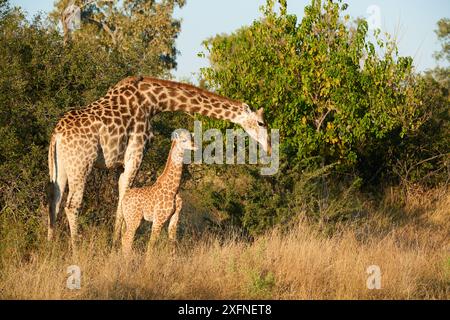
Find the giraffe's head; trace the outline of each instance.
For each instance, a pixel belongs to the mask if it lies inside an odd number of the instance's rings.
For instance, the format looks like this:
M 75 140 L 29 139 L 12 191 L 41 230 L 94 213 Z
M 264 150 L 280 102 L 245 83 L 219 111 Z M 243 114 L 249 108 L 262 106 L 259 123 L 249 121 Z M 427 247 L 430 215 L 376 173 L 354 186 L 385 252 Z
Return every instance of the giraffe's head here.
M 181 129 L 174 131 L 172 135 L 172 140 L 175 148 L 177 152 L 183 154 L 185 150 L 194 150 L 194 151 L 198 149 L 194 144 L 191 133 L 189 131 L 185 130 L 179 130 Z
M 250 109 L 248 105 L 244 105 L 244 111 L 237 119 L 236 123 L 242 126 L 249 136 L 259 143 L 265 152 L 271 153 L 271 147 L 269 139 L 267 124 L 265 123 L 263 113 L 263 109 L 261 108 L 255 112 Z

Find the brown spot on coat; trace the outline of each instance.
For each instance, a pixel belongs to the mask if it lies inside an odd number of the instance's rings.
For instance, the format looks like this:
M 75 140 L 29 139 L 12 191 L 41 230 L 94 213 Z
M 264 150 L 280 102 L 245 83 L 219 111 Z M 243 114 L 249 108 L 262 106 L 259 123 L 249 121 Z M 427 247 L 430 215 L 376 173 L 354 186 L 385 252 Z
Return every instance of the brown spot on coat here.
M 193 106 L 195 107 L 191 107 L 191 112 L 196 113 L 198 113 L 201 109 L 201 107 L 197 106 Z
M 163 90 L 163 88 L 161 87 L 156 87 L 153 89 L 153 93 L 156 95 L 159 95 Z
M 140 87 L 139 85 L 140 90 L 145 91 L 150 90 L 151 88 L 151 86 L 149 84 L 145 83 L 140 83 Z

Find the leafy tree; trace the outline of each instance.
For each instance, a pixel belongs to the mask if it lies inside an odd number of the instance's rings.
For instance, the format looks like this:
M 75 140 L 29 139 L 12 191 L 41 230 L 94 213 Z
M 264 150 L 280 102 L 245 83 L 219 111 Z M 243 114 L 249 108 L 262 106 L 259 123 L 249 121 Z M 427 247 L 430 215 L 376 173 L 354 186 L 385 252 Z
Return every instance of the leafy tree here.
M 442 43 L 442 47 L 441 51 L 437 52 L 435 56 L 438 60 L 440 59 L 448 61 L 450 61 L 450 18 L 442 18 L 442 19 L 438 21 L 437 26 L 438 24 L 438 29 L 435 31 L 438 37 L 438 38 Z
M 201 84 L 225 95 L 248 102 L 254 109 L 263 107 L 270 127 L 280 129 L 282 149 L 280 172 L 272 177 L 260 177 L 251 168 L 215 170 L 221 182 L 216 185 L 207 184 L 202 192 L 208 207 L 226 217 L 225 221 L 239 226 L 253 234 L 278 224 L 285 225 L 302 215 L 330 226 L 335 222 L 361 215 L 361 207 L 355 193 L 362 185 L 367 190 L 378 192 L 380 186 L 401 181 L 433 185 L 448 180 L 448 155 L 450 145 L 448 129 L 448 91 L 434 77 L 424 77 L 415 73 L 412 58 L 398 56 L 396 44 L 388 35 L 375 30 L 375 42 L 368 41 L 368 24 L 362 18 L 352 22 L 345 12 L 347 5 L 339 1 L 313 1 L 305 9 L 304 18 L 299 22 L 296 16 L 287 13 L 287 1 L 279 1 L 279 11 L 274 0 L 268 0 L 261 19 L 228 35 L 218 35 L 204 42 L 211 66 L 202 70 Z M 214 122 L 224 128 L 230 124 Z M 239 191 L 242 184 L 246 190 Z
M 399 146 L 400 151 L 393 168 L 400 178 L 402 183 L 406 185 L 421 183 L 422 184 L 432 186 L 441 183 L 448 183 L 450 179 L 450 99 L 450 49 L 450 21 L 447 17 L 438 21 L 438 28 L 436 31 L 438 38 L 442 43 L 442 49 L 434 55 L 437 61 L 443 61 L 447 66 L 439 66 L 432 70 L 426 71 L 420 81 L 420 94 L 424 102 L 426 117 L 424 123 L 421 128 L 412 135 L 408 136 Z
M 108 51 L 114 51 L 125 61 L 143 74 L 158 75 L 168 75 L 167 71 L 176 67 L 176 55 L 175 40 L 180 30 L 180 22 L 172 17 L 175 6 L 183 7 L 185 0 L 165 0 L 161 1 L 147 0 L 126 0 L 122 1 L 114 0 L 93 0 L 89 1 L 75 0 L 57 0 L 55 10 L 51 15 L 55 22 L 59 21 L 63 28 L 65 38 L 65 42 L 71 41 L 84 42 L 90 46 L 96 46 L 100 49 Z M 71 20 L 69 6 L 79 7 L 81 22 L 78 30 L 71 30 L 68 25 Z
M 5 16 L 9 11 L 10 10 L 9 5 L 7 0 L 0 0 L 0 20 L 3 20 Z
M 226 95 L 246 101 L 255 108 L 263 107 L 271 127 L 280 129 L 283 151 L 294 161 L 318 156 L 319 162 L 328 163 L 340 162 L 342 168 L 359 167 L 368 174 L 376 167 L 385 163 L 383 159 L 373 161 L 373 165 L 365 166 L 367 159 L 375 155 L 387 155 L 381 151 L 386 141 L 396 137 L 401 138 L 420 127 L 422 118 L 422 102 L 415 92 L 414 86 L 417 80 L 413 72 L 412 58 L 398 57 L 395 42 L 389 39 L 383 41 L 378 30 L 376 45 L 367 40 L 368 27 L 366 20 L 358 20 L 355 25 L 350 24 L 348 15 L 342 15 L 348 5 L 329 1 L 314 1 L 305 8 L 305 17 L 299 22 L 296 16 L 287 13 L 287 1 L 280 1 L 281 9 L 277 13 L 274 0 L 268 0 L 260 20 L 229 35 L 219 35 L 204 42 L 212 67 L 203 69 L 202 75 L 207 85 Z

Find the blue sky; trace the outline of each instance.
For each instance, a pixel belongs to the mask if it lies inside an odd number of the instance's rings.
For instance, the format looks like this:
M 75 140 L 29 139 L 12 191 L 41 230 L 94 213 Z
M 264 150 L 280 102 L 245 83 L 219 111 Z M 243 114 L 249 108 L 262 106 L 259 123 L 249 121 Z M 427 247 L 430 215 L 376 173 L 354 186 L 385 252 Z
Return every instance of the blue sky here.
M 374 5 L 379 8 L 381 29 L 396 37 L 399 47 L 399 54 L 413 57 L 417 70 L 422 71 L 437 66 L 432 54 L 441 48 L 434 32 L 438 20 L 444 17 L 450 17 L 450 0 L 347 0 L 349 7 L 347 11 L 351 17 L 369 17 L 368 8 Z M 266 0 L 187 0 L 187 5 L 175 12 L 176 17 L 182 19 L 182 30 L 177 42 L 177 47 L 180 52 L 178 59 L 178 69 L 173 73 L 177 79 L 185 79 L 196 80 L 196 74 L 200 68 L 208 65 L 207 59 L 199 58 L 196 54 L 203 50 L 201 42 L 209 37 L 222 33 L 229 33 L 244 25 L 248 25 L 260 16 L 259 6 L 266 4 Z M 53 0 L 11 0 L 12 5 L 21 6 L 31 16 L 39 11 L 48 12 L 53 8 Z M 288 0 L 288 11 L 302 17 L 304 7 L 311 0 Z

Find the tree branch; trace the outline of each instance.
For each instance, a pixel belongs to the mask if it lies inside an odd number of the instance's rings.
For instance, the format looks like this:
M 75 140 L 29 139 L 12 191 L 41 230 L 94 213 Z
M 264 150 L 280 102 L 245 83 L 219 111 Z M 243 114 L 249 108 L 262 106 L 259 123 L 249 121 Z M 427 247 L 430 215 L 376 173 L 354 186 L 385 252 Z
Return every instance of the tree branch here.
M 326 113 L 319 119 L 315 121 L 316 123 L 316 132 L 320 132 L 319 131 L 324 121 L 327 116 L 332 110 L 330 109 L 328 109 Z
M 108 24 L 102 21 L 97 20 L 93 18 L 89 17 L 88 20 L 101 28 L 108 33 L 112 40 L 114 46 L 118 45 L 117 44 L 117 33 L 118 29 L 117 28 L 114 32 L 108 25 Z

